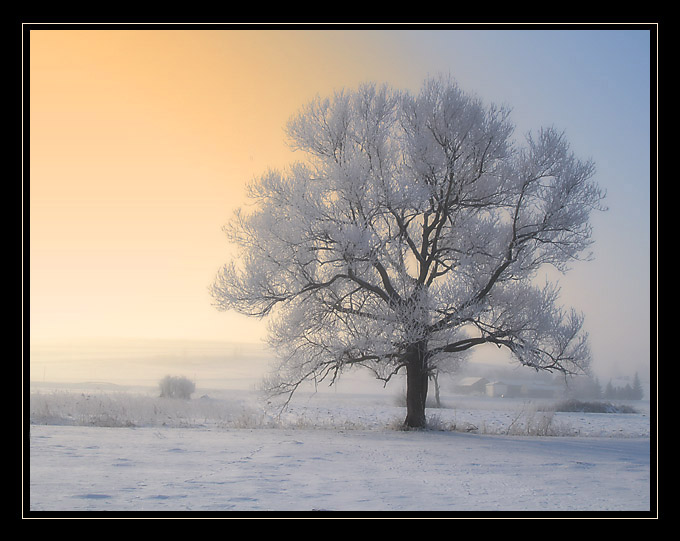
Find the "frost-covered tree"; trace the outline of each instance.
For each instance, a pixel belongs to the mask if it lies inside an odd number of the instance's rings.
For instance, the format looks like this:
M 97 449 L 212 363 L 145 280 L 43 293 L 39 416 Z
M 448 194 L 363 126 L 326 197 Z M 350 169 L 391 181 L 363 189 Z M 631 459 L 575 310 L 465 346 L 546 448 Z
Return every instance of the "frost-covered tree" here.
M 506 349 L 522 364 L 537 369 L 576 373 L 588 368 L 589 352 L 580 314 L 558 306 L 558 289 L 554 284 L 536 285 L 536 272 L 547 264 L 565 272 L 570 261 L 588 256 L 584 252 L 591 243 L 590 212 L 600 206 L 604 194 L 592 180 L 594 165 L 574 157 L 563 134 L 550 127 L 529 135 L 520 143 L 514 140 L 508 109 L 484 103 L 445 78 L 427 80 L 418 95 L 372 84 L 311 101 L 286 125 L 292 146 L 307 158 L 284 171 L 270 171 L 249 185 L 252 207 L 239 210 L 226 230 L 231 241 L 241 248 L 241 257 L 221 269 L 211 289 L 218 308 L 271 319 L 270 339 L 281 355 L 281 365 L 270 381 L 271 389 L 291 395 L 304 380 L 334 380 L 342 371 L 360 364 L 385 381 L 405 370 L 407 385 L 406 427 L 424 427 L 428 376 L 459 353 L 487 343 Z

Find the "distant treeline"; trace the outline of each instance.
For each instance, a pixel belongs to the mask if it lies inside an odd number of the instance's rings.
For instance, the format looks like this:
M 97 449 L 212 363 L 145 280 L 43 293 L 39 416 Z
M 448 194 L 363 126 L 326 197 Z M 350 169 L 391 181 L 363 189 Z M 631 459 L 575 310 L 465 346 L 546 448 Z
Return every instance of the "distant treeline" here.
M 634 400 L 639 400 L 643 398 L 643 389 L 637 372 L 634 377 L 633 384 L 627 384 L 623 387 L 614 386 L 610 379 L 603 392 L 603 397 L 609 399 Z
M 598 398 L 612 400 L 641 400 L 644 395 L 643 387 L 639 378 L 638 373 L 635 373 L 632 384 L 628 383 L 623 386 L 616 385 L 610 380 L 603 389 L 597 378 L 590 378 L 586 381 L 581 381 L 579 385 L 572 389 L 572 396 L 583 398 Z

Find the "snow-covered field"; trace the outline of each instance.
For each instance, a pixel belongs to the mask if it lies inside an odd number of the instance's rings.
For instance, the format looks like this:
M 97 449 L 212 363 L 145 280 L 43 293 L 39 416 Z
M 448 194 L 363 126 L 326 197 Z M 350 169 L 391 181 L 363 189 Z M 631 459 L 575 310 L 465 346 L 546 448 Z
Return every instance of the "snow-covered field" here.
M 655 507 L 655 471 L 650 466 L 650 407 L 647 401 L 632 402 L 638 413 L 572 413 L 548 411 L 554 400 L 532 401 L 442 394 L 443 408 L 427 409 L 432 430 L 404 431 L 397 429 L 405 414 L 397 393 L 341 384 L 338 390 L 306 391 L 297 396 L 283 416 L 247 389 L 197 389 L 191 401 L 161 399 L 154 388 L 95 385 L 68 386 L 32 385 L 30 419 L 25 440 L 30 452 L 25 512 L 73 512 L 79 515 L 115 511 L 143 516 L 155 512 L 223 512 L 237 515 L 252 512 L 295 512 L 314 517 L 325 516 L 324 511 L 363 516 L 400 513 L 472 515 L 476 512 L 576 513 L 653 512 Z

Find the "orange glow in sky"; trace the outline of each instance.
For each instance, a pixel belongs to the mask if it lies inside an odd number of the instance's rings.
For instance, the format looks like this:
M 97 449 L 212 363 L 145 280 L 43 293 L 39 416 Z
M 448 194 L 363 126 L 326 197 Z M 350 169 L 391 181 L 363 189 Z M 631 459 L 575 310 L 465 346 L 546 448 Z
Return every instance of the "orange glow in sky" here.
M 356 84 L 390 65 L 377 56 L 363 65 L 351 61 L 353 47 L 357 54 L 371 36 L 317 32 L 152 30 L 32 30 L 30 46 L 30 287 L 31 337 L 95 336 L 216 337 L 254 340 L 260 337 L 262 324 L 218 312 L 210 305 L 207 288 L 219 266 L 226 262 L 228 249 L 221 229 L 241 200 L 245 183 L 270 167 L 282 167 L 294 158 L 284 142 L 283 129 L 287 118 L 318 92 L 328 92 L 347 84 Z

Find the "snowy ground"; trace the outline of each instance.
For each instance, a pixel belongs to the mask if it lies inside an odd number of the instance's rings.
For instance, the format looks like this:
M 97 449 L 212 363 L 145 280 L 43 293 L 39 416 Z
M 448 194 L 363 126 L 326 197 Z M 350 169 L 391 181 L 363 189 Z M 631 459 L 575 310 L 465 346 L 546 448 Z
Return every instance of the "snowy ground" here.
M 26 426 L 30 454 L 25 512 L 52 511 L 82 513 L 117 511 L 144 514 L 155 512 L 298 512 L 308 516 L 326 516 L 316 511 L 341 511 L 361 516 L 387 513 L 424 513 L 525 512 L 532 514 L 563 512 L 653 512 L 649 403 L 633 402 L 639 413 L 556 413 L 543 411 L 548 402 L 443 395 L 444 408 L 427 410 L 432 426 L 441 430 L 401 431 L 396 428 L 405 415 L 396 395 L 334 392 L 302 393 L 283 416 L 278 417 L 249 391 L 198 389 L 191 401 L 160 399 L 150 389 L 50 389 L 45 385 L 31 389 L 31 424 Z

